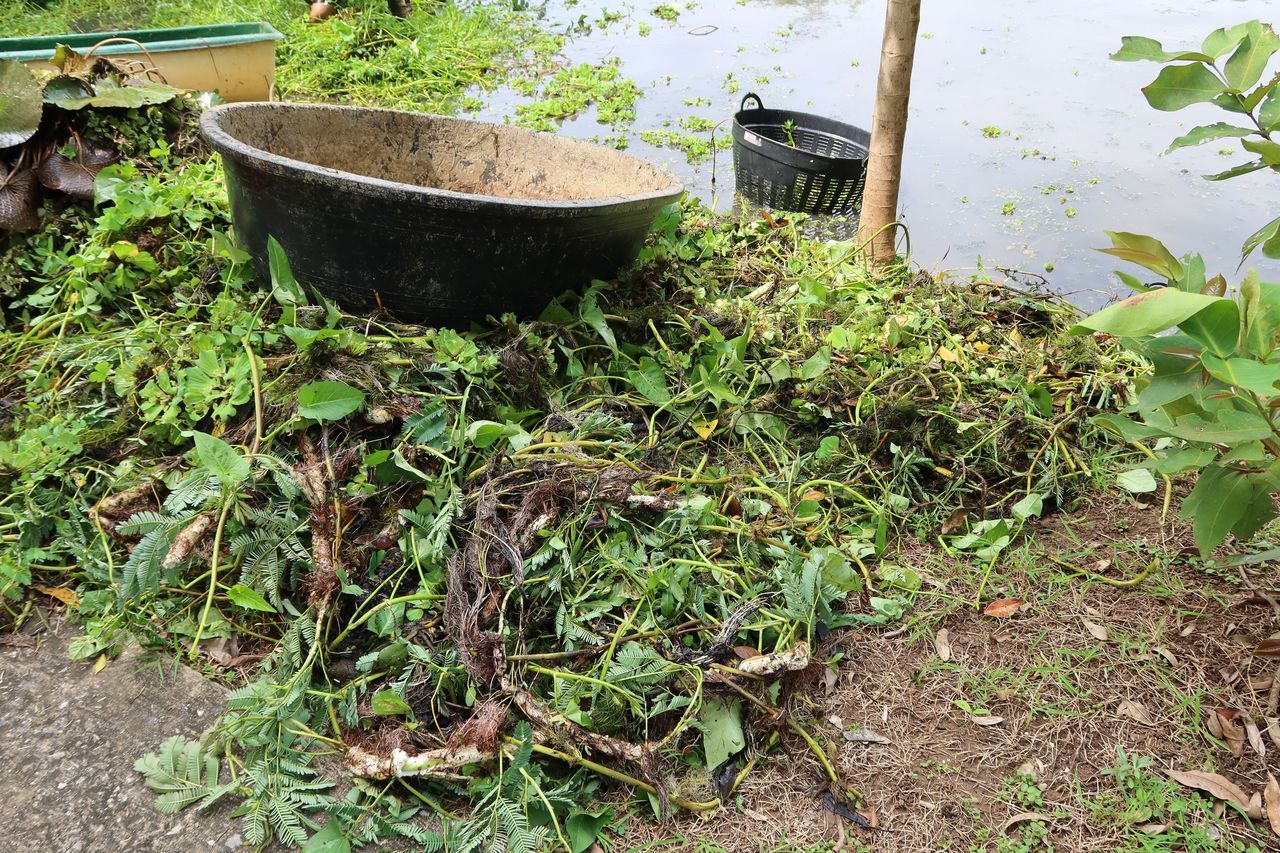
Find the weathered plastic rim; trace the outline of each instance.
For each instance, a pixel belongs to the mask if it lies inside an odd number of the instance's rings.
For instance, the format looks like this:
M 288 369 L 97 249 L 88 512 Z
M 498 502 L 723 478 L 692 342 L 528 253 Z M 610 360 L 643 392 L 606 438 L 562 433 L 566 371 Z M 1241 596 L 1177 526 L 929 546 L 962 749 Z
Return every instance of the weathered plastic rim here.
M 339 105 L 256 101 L 220 105 L 207 110 L 200 118 L 200 132 L 213 148 L 224 157 L 229 156 L 249 167 L 294 177 L 304 175 L 307 179 L 349 191 L 354 185 L 377 195 L 390 195 L 408 199 L 447 199 L 451 208 L 492 210 L 495 204 L 530 211 L 538 210 L 549 216 L 558 213 L 590 213 L 593 209 L 660 200 L 674 201 L 685 191 L 682 182 L 666 170 L 644 159 L 582 140 L 470 119 L 393 109 Z M 233 136 L 220 126 L 221 118 L 236 111 L 265 108 L 280 110 L 320 110 L 354 113 L 396 114 L 430 118 L 459 123 L 496 126 L 533 136 L 546 136 L 574 145 L 601 149 L 611 155 L 637 161 L 668 179 L 667 187 L 641 193 L 562 201 L 475 194 L 396 182 L 331 168 L 275 154 L 249 144 Z

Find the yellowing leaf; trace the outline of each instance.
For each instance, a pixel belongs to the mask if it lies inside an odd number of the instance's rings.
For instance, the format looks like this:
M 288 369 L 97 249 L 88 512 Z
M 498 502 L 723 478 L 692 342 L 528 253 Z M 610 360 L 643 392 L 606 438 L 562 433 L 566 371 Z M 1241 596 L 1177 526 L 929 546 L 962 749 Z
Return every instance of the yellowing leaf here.
M 1019 599 L 1000 599 L 991 602 L 984 610 L 982 615 L 997 618 L 1008 618 L 1013 616 L 1024 606 L 1025 602 Z
M 106 654 L 100 654 L 94 665 L 92 670 L 95 674 L 100 672 L 108 665 L 108 658 Z
M 80 602 L 78 595 L 71 589 L 64 587 L 50 587 L 42 585 L 34 584 L 31 586 L 38 591 L 56 599 L 72 609 L 78 609 Z
M 805 492 L 802 496 L 802 500 L 807 501 L 821 502 L 826 499 L 826 495 L 821 491 L 816 489 L 812 489 Z
M 718 419 L 712 419 L 711 421 L 696 423 L 692 425 L 695 432 L 701 440 L 705 441 L 709 439 L 716 429 L 718 425 Z
M 970 346 L 974 351 L 980 354 L 987 354 L 990 350 L 990 344 L 983 341 L 976 341 Z
M 954 352 L 945 346 L 939 346 L 937 352 L 938 357 L 945 362 L 954 363 L 958 362 L 958 358 Z

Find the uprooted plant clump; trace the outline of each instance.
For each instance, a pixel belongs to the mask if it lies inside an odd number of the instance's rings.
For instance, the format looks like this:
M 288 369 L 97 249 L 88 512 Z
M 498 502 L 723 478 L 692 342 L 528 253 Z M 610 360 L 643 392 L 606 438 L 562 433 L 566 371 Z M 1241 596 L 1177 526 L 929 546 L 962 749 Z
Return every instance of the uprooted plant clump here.
M 870 275 L 852 243 L 815 243 L 772 221 L 722 222 L 695 208 L 665 210 L 635 272 L 558 299 L 534 322 L 502 317 L 468 334 L 349 316 L 300 287 L 276 251 L 270 282 L 254 283 L 247 257 L 232 242 L 217 165 L 152 150 L 102 172 L 97 215 L 52 217 L 40 231 L 13 237 L 0 276 L 6 298 L 0 446 L 1 593 L 8 623 L 25 618 L 33 589 L 73 603 L 86 628 L 72 654 L 110 658 L 128 635 L 190 654 L 235 685 L 225 718 L 199 743 L 175 739 L 138 763 L 166 810 L 238 798 L 249 842 L 410 837 L 429 845 L 530 849 L 547 837 L 581 850 L 623 819 L 616 808 L 592 807 L 608 784 L 626 783 L 657 813 L 718 808 L 752 770 L 780 750 L 813 750 L 827 777 L 812 780 L 828 808 L 857 821 L 860 803 L 808 730 L 811 690 L 844 662 L 843 628 L 894 624 L 911 605 L 922 578 L 895 558 L 901 541 L 942 528 L 944 546 L 990 565 L 1029 519 L 1067 503 L 1094 483 L 1098 455 L 1112 452 L 1087 418 L 1123 394 L 1127 357 L 1088 338 L 1063 338 L 1074 311 L 1006 276 L 943 281 L 902 267 Z M 320 769 L 324 755 L 341 755 L 353 784 L 343 796 Z

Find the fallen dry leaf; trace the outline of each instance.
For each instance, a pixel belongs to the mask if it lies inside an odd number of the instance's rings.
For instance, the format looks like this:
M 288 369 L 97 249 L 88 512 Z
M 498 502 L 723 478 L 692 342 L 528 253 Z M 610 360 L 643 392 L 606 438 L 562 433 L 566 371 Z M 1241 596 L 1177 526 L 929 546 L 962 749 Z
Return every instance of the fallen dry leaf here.
M 1156 722 L 1148 710 L 1139 702 L 1127 699 L 1122 699 L 1117 707 L 1116 712 L 1119 716 L 1127 717 L 1145 726 L 1154 727 Z
M 1166 831 L 1168 827 L 1168 824 L 1149 823 L 1136 827 L 1139 831 L 1147 835 L 1157 835 Z
M 1009 618 L 1019 612 L 1021 608 L 1025 605 L 1025 601 L 1018 599 L 998 599 L 987 605 L 982 615 L 997 618 Z
M 944 628 L 939 630 L 935 637 L 935 649 L 938 656 L 944 663 L 951 659 L 952 652 L 949 640 L 949 634 L 948 630 Z
M 1264 743 L 1258 725 L 1250 718 L 1246 718 L 1244 722 L 1245 732 L 1248 743 L 1260 757 L 1265 757 L 1266 753 L 1266 748 Z
M 32 584 L 32 588 L 61 602 L 71 609 L 78 609 L 80 602 L 78 595 L 71 589 L 64 587 L 52 587 L 36 584 Z
M 754 820 L 762 822 L 769 822 L 770 820 L 769 816 L 761 812 L 746 807 L 743 812 L 746 816 Z
M 1197 771 L 1183 771 L 1171 770 L 1167 773 L 1172 780 L 1184 786 L 1205 792 L 1219 800 L 1232 803 L 1245 812 L 1248 808 L 1249 798 L 1239 786 L 1219 774 Z
M 1088 633 L 1096 639 L 1104 642 L 1108 640 L 1109 634 L 1106 628 L 1093 622 L 1086 618 L 1080 617 Z
M 1236 724 L 1235 719 L 1240 713 L 1234 709 L 1220 708 L 1210 712 L 1210 723 L 1209 727 L 1212 733 L 1216 729 L 1227 745 L 1233 756 L 1238 758 L 1243 755 L 1245 743 L 1245 736 L 1240 726 Z
M 1001 724 L 1005 721 L 1003 717 L 991 715 L 969 715 L 971 721 L 977 725 L 987 727 L 996 726 Z
M 1267 820 L 1274 835 L 1280 836 L 1280 783 L 1273 774 L 1268 773 L 1267 782 L 1264 792 L 1265 808 Z
M 1177 667 L 1178 663 L 1178 660 L 1172 652 L 1166 648 L 1161 646 L 1153 647 L 1153 651 L 1159 655 L 1167 661 L 1171 667 Z
M 1003 824 L 1000 830 L 1001 834 L 1005 833 L 1011 828 L 1021 823 L 1030 821 L 1051 822 L 1051 817 L 1038 812 L 1022 812 L 1011 817 Z
M 1272 638 L 1265 639 L 1255 647 L 1252 652 L 1253 656 L 1261 657 L 1274 660 L 1280 660 L 1280 638 Z
M 1266 719 L 1268 735 L 1276 746 L 1280 748 L 1280 718 L 1267 717 Z
M 0 646 L 7 646 L 17 648 L 35 648 L 37 644 L 35 637 L 27 635 L 12 633 L 0 635 Z
M 953 511 L 941 526 L 941 535 L 950 535 L 964 528 L 966 520 L 969 514 L 969 510 L 963 507 Z
M 1261 792 L 1254 792 L 1248 802 L 1246 810 L 1248 816 L 1251 820 L 1258 821 L 1263 818 L 1263 805 Z

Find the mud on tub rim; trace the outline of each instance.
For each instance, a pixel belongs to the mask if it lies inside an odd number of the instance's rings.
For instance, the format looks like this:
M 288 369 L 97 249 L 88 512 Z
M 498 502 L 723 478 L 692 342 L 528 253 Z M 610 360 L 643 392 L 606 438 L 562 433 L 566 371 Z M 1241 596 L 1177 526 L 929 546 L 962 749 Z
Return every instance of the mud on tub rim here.
M 346 105 L 291 103 L 271 101 L 251 101 L 219 105 L 204 112 L 200 120 L 201 133 L 215 151 L 249 166 L 282 176 L 300 177 L 314 182 L 348 190 L 354 185 L 379 195 L 421 202 L 448 200 L 450 209 L 494 211 L 495 206 L 511 208 L 522 215 L 540 218 L 608 210 L 613 207 L 676 198 L 684 191 L 683 183 L 665 169 L 642 158 L 580 139 L 495 123 L 422 112 Z M 387 180 L 279 155 L 245 142 L 224 129 L 219 123 L 224 115 L 264 108 L 281 111 L 321 111 L 408 116 L 476 126 L 500 127 L 507 131 L 556 140 L 558 144 L 601 150 L 611 156 L 640 163 L 668 181 L 664 187 L 632 194 L 593 197 L 586 199 L 548 200 L 472 193 Z

